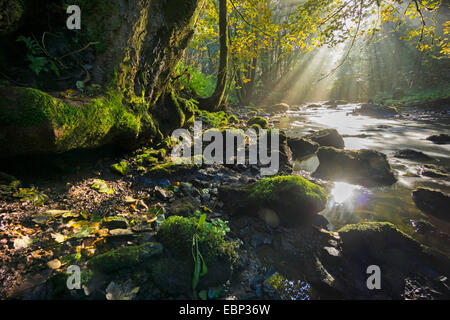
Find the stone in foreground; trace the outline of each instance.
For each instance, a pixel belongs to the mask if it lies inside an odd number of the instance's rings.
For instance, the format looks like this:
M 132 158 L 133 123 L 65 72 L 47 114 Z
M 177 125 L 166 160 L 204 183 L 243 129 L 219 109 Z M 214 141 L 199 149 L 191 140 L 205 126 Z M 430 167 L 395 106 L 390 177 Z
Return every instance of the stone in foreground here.
M 450 222 L 450 216 L 449 212 L 450 204 L 450 195 L 446 194 L 439 191 L 425 188 L 418 188 L 417 190 L 413 191 L 412 196 L 413 199 L 419 209 L 426 213 Z
M 219 189 L 219 198 L 230 207 L 230 209 L 236 213 L 257 214 L 261 208 L 267 208 L 273 210 L 278 214 L 281 224 L 285 226 L 295 226 L 303 223 L 308 220 L 310 221 L 317 217 L 318 213 L 325 209 L 328 197 L 323 188 L 299 176 L 277 176 L 279 177 L 267 178 L 255 183 L 244 186 L 224 186 Z
M 320 163 L 318 169 L 314 172 L 314 176 L 325 179 L 336 181 L 342 181 L 367 187 L 384 186 L 388 186 L 395 183 L 396 179 L 385 154 L 372 150 L 349 151 L 347 150 L 341 150 L 331 147 L 321 147 L 317 153 Z

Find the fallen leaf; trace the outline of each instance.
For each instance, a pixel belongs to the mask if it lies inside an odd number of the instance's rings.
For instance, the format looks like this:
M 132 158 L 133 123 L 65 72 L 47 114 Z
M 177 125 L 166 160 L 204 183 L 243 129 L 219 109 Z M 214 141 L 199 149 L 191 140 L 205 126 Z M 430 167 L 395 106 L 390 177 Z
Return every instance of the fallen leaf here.
M 51 235 L 54 240 L 59 243 L 60 243 L 64 242 L 67 238 L 63 234 L 59 233 L 52 233 Z
M 48 262 L 47 261 L 47 266 L 53 270 L 56 270 L 60 268 L 62 264 L 60 260 L 56 259 L 55 259 L 53 260 L 52 260 Z
M 25 237 L 19 238 L 14 240 L 14 248 L 17 250 L 24 248 L 26 248 L 31 245 L 32 241 L 32 239 L 27 236 L 23 236 Z

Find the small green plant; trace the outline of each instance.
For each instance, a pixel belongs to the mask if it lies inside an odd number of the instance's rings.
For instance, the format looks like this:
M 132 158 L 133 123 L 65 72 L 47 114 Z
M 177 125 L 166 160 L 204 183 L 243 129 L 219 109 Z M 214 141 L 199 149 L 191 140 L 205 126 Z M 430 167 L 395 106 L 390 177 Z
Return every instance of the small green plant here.
M 37 76 L 42 72 L 47 72 L 52 71 L 58 76 L 60 75 L 59 70 L 55 63 L 51 60 L 44 56 L 40 56 L 43 52 L 41 48 L 35 39 L 32 39 L 28 37 L 19 36 L 16 42 L 24 42 L 27 48 L 27 52 L 26 61 L 30 62 L 29 67 Z
M 198 218 L 198 222 L 193 236 L 192 247 L 192 254 L 194 261 L 194 272 L 192 282 L 192 287 L 195 298 L 197 295 L 196 289 L 199 282 L 200 278 L 204 276 L 208 273 L 208 269 L 204 259 L 199 249 L 199 243 L 204 242 L 208 233 L 213 232 L 220 234 L 221 236 L 225 236 L 230 230 L 228 223 L 220 219 L 215 220 L 210 223 L 206 222 L 207 215 L 198 210 L 194 213 Z M 202 291 L 200 294 L 200 299 L 206 300 L 205 292 Z M 215 295 L 208 295 L 212 298 Z
M 196 288 L 198 284 L 201 277 L 207 275 L 208 269 L 199 249 L 199 244 L 202 240 L 203 235 L 199 232 L 201 227 L 206 221 L 206 213 L 200 216 L 197 226 L 193 236 L 192 247 L 192 253 L 194 261 L 194 273 L 192 281 L 192 287 L 194 296 L 196 296 Z

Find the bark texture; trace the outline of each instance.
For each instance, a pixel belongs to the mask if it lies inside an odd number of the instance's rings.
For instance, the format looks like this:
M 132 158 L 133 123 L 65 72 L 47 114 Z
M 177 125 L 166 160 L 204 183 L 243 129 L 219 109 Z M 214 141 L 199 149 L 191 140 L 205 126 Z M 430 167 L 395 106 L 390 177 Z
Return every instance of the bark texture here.
M 184 52 L 194 32 L 194 27 L 204 0 L 99 0 L 85 5 L 93 7 L 88 11 L 82 9 L 82 12 L 87 12 L 87 28 L 93 30 L 93 39 L 103 37 L 103 52 L 97 56 L 93 76 L 95 82 L 102 84 L 115 81 L 121 90 L 131 95 L 145 96 L 151 104 L 155 103 L 163 92 L 167 89 L 174 68 Z M 90 15 L 96 15 L 101 9 L 108 14 L 102 19 Z

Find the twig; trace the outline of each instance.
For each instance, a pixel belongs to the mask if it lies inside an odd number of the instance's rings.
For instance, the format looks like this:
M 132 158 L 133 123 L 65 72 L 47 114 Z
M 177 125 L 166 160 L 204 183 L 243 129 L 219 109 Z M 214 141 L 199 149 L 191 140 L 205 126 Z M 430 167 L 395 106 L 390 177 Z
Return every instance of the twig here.
M 82 48 L 72 52 L 65 54 L 64 55 L 60 57 L 60 59 L 65 58 L 65 57 L 73 55 L 85 50 L 92 45 L 98 44 L 100 42 L 89 42 L 86 46 Z

